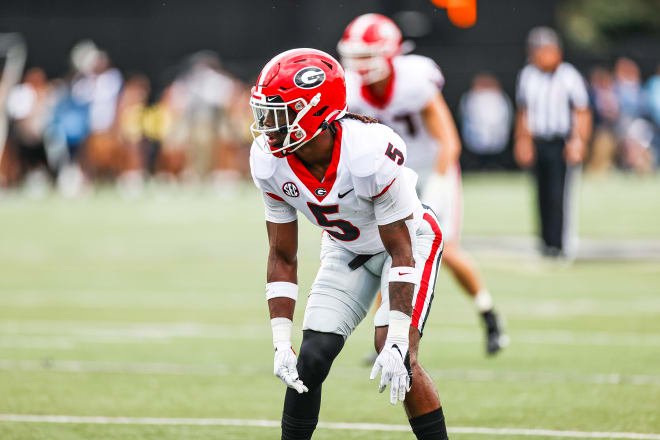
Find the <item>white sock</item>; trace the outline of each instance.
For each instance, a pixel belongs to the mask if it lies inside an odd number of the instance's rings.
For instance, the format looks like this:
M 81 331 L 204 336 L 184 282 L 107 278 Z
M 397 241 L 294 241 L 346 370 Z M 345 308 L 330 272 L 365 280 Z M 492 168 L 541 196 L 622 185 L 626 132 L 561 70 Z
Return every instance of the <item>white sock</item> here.
M 483 313 L 492 310 L 493 306 L 493 301 L 491 296 L 488 290 L 484 288 L 480 290 L 474 298 L 474 302 L 477 309 L 480 313 Z

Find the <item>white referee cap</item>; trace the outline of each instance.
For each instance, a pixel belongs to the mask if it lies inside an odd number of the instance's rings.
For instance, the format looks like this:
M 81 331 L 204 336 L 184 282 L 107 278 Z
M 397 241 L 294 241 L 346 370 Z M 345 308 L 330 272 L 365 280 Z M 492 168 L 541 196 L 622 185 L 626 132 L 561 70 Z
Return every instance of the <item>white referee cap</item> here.
M 558 35 L 551 27 L 540 26 L 532 29 L 529 34 L 527 40 L 527 44 L 530 49 L 535 49 L 544 46 L 552 45 L 561 48 L 561 43 Z

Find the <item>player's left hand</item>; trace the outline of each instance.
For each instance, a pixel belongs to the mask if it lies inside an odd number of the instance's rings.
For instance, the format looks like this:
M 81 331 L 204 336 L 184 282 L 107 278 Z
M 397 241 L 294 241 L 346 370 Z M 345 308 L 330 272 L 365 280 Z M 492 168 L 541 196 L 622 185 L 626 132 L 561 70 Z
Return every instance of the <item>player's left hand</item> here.
M 395 342 L 387 339 L 384 347 L 376 359 L 370 375 L 371 380 L 375 379 L 382 368 L 379 392 L 382 393 L 390 381 L 390 404 L 395 405 L 399 401 L 404 402 L 406 393 L 410 390 L 412 382 L 412 371 L 410 365 L 408 349 L 408 343 L 399 341 Z

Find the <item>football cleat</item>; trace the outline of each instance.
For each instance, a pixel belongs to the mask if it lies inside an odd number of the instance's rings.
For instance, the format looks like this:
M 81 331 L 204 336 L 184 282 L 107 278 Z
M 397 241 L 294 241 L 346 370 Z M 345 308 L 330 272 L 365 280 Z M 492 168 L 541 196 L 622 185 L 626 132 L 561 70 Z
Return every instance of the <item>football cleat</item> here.
M 482 316 L 484 320 L 486 331 L 486 349 L 488 355 L 493 355 L 499 352 L 503 348 L 509 345 L 510 339 L 506 332 L 503 323 L 493 308 L 489 311 L 482 313 Z

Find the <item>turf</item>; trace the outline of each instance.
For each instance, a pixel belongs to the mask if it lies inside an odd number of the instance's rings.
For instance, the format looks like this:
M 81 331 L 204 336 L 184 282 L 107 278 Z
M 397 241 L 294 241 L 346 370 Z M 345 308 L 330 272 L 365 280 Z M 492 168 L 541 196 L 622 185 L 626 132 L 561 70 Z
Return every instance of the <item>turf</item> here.
M 33 201 L 20 194 L 4 194 L 0 205 L 0 414 L 55 414 L 81 416 L 224 418 L 277 420 L 281 412 L 283 387 L 272 375 L 272 347 L 263 290 L 266 247 L 261 201 L 255 190 L 245 184 L 233 196 L 220 198 L 206 188 L 152 188 L 136 200 L 123 200 L 111 189 L 102 189 L 82 200 L 65 200 L 55 196 Z M 481 329 L 471 305 L 444 271 L 439 276 L 433 308 L 422 346 L 421 360 L 438 384 L 449 427 L 493 427 L 660 433 L 660 271 L 657 261 L 618 262 L 581 262 L 568 266 L 530 259 L 476 255 L 477 261 L 501 311 L 505 313 L 513 345 L 496 358 L 485 358 Z M 584 236 L 603 239 L 620 238 L 660 239 L 660 179 L 614 176 L 610 179 L 586 178 L 582 187 L 581 230 Z M 325 386 L 321 421 L 406 424 L 403 412 L 378 394 L 361 359 L 371 346 L 371 315 L 346 344 Z M 465 235 L 531 235 L 534 229 L 533 197 L 527 177 L 520 175 L 479 175 L 465 177 Z M 1 439 L 277 439 L 278 429 L 253 427 L 107 425 L 0 422 Z M 309 288 L 318 265 L 319 232 L 302 220 L 299 265 L 301 292 Z M 315 439 L 408 439 L 412 434 L 318 429 Z M 296 317 L 296 328 L 300 329 L 304 299 L 302 294 Z M 452 439 L 489 438 L 483 435 L 453 434 Z

